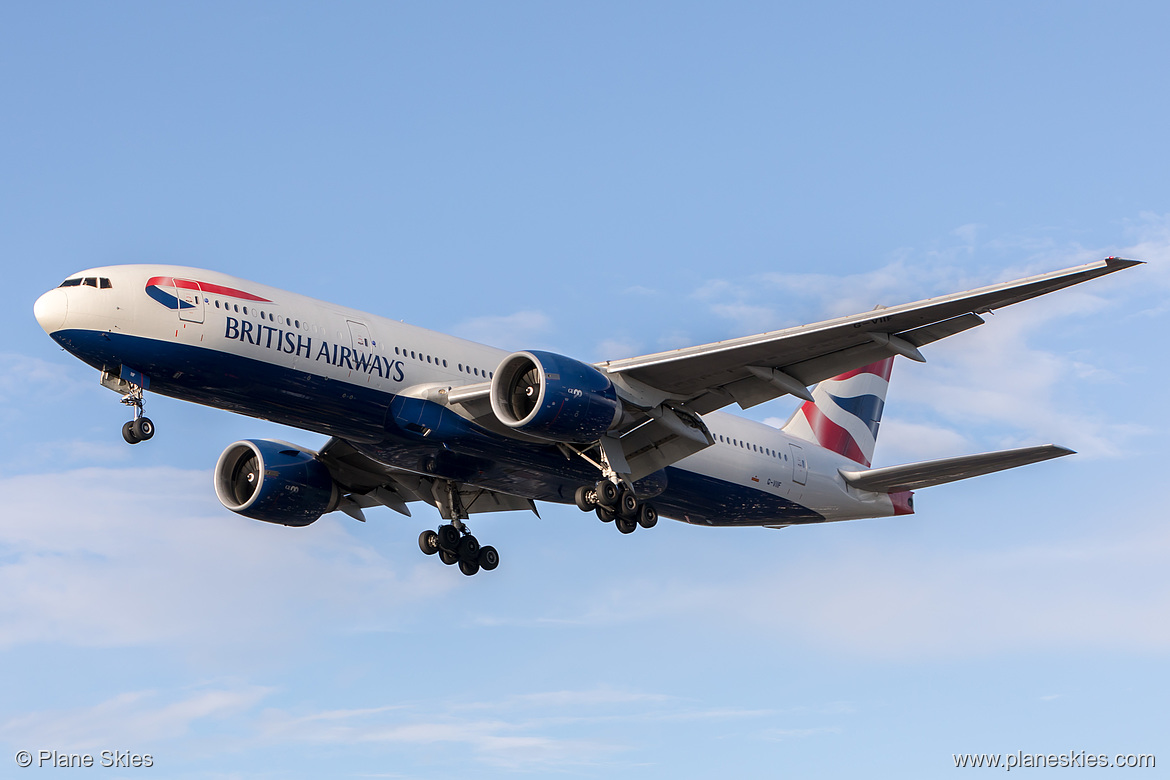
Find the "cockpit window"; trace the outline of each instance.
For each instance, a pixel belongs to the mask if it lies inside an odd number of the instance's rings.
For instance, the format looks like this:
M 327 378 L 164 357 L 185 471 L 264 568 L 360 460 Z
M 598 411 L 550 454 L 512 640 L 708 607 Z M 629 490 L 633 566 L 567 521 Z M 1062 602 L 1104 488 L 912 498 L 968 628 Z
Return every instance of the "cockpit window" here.
M 90 277 L 80 278 L 65 279 L 58 287 L 88 286 L 103 289 L 112 289 L 112 283 L 110 279 L 106 277 Z

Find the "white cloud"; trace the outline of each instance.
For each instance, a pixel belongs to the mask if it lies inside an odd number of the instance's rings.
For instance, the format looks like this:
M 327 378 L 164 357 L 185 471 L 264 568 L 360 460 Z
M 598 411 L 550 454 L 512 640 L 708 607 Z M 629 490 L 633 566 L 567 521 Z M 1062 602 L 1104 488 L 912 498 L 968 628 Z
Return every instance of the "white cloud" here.
M 1170 612 L 1170 585 L 1164 573 L 1170 565 L 1170 529 L 1142 530 L 1120 538 L 1115 523 L 1107 536 L 1035 546 L 1024 545 L 979 552 L 908 545 L 904 534 L 886 543 L 853 547 L 828 544 L 815 553 L 806 552 L 765 572 L 722 581 L 696 579 L 627 581 L 583 594 L 576 612 L 566 606 L 561 613 L 565 623 L 597 627 L 619 624 L 652 626 L 664 621 L 781 638 L 796 651 L 805 647 L 843 657 L 913 659 L 966 656 L 1028 650 L 1114 649 L 1129 652 L 1165 652 L 1170 649 L 1170 627 L 1163 617 Z M 816 529 L 795 529 L 784 533 L 816 533 Z M 638 592 L 639 599 L 629 600 L 628 592 Z
M 696 706 L 693 702 L 676 697 L 638 691 L 602 688 L 586 690 L 563 690 L 513 695 L 500 700 L 467 702 L 417 702 L 410 705 L 353 710 L 338 710 L 300 715 L 270 708 L 260 720 L 258 738 L 264 742 L 352 745 L 375 743 L 414 747 L 447 744 L 451 749 L 466 748 L 477 762 L 511 769 L 545 770 L 597 764 L 636 747 L 625 740 L 581 738 L 585 726 L 616 725 L 618 734 L 625 731 L 621 724 L 638 724 L 639 729 L 653 723 L 756 721 L 776 716 L 775 710 Z
M 328 625 L 390 626 L 414 602 L 459 585 L 439 566 L 399 566 L 345 531 L 348 518 L 332 515 L 305 529 L 265 524 L 230 513 L 215 502 L 208 473 L 159 467 L 120 470 L 95 468 L 1 480 L 6 521 L 0 528 L 0 590 L 8 594 L 0 606 L 0 644 L 7 646 L 44 641 L 86 646 L 123 646 L 169 643 L 187 653 L 233 652 L 300 639 Z
M 1095 409 L 1076 399 L 1082 396 L 1067 389 L 1094 382 L 1117 381 L 1111 374 L 1078 357 L 1032 346 L 1035 335 L 1054 320 L 1097 312 L 1105 303 L 1094 295 L 1069 291 L 1063 298 L 1035 301 L 1035 305 L 990 316 L 988 324 L 959 336 L 950 344 L 928 350 L 928 366 L 919 367 L 903 362 L 896 365 L 892 385 L 896 382 L 898 403 L 927 410 L 956 428 L 955 436 L 966 438 L 983 426 L 994 428 L 996 440 L 983 442 L 983 446 L 1009 447 L 1050 442 L 1072 447 L 1086 456 L 1116 456 L 1147 428 L 1107 418 L 1112 409 Z M 900 423 L 893 423 L 882 435 L 895 431 Z
M 22 397 L 29 392 L 29 387 L 36 387 L 38 394 L 47 394 L 57 396 L 74 392 L 83 387 L 77 372 L 69 365 L 53 363 L 45 360 L 16 353 L 0 353 L 0 400 L 8 400 Z
M 875 465 L 891 465 L 974 453 L 975 448 L 965 436 L 950 428 L 936 425 L 910 422 L 895 418 L 887 419 L 881 423 L 876 451 Z
M 93 706 L 64 711 L 41 711 L 14 718 L 0 725 L 0 738 L 14 744 L 50 745 L 80 751 L 127 745 L 141 746 L 186 735 L 197 721 L 224 719 L 249 710 L 274 691 L 270 688 L 248 685 L 233 687 L 202 688 L 180 692 L 176 699 L 169 701 L 158 691 L 139 691 L 123 693 Z
M 593 764 L 627 748 L 620 745 L 596 740 L 552 736 L 546 733 L 548 724 L 532 721 L 528 714 L 513 722 L 499 717 L 471 718 L 458 715 L 444 707 L 428 712 L 412 707 L 402 711 L 392 708 L 332 712 L 324 719 L 318 715 L 296 716 L 284 711 L 272 709 L 265 712 L 258 723 L 258 737 L 262 742 L 354 745 L 374 743 L 415 747 L 442 745 L 468 748 L 477 761 L 498 767 L 530 770 Z
M 508 315 L 479 317 L 463 321 L 453 328 L 452 333 L 471 340 L 505 349 L 529 349 L 533 343 L 545 344 L 547 340 L 547 334 L 552 324 L 551 318 L 539 311 L 527 310 Z
M 612 360 L 635 356 L 642 351 L 637 341 L 614 338 L 604 340 L 596 346 L 595 353 L 598 360 Z

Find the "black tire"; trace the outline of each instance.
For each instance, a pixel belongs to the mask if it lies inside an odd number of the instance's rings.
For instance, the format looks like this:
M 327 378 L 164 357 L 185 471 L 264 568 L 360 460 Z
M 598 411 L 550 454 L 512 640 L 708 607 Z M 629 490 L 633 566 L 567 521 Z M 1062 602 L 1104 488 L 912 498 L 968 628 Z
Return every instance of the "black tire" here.
M 599 519 L 603 522 L 612 522 L 616 516 L 615 512 L 608 508 L 603 506 L 598 506 L 595 511 Z
M 593 511 L 595 504 L 590 498 L 590 494 L 594 489 L 587 486 L 582 486 L 575 491 L 574 498 L 574 502 L 579 509 L 585 512 Z
M 479 572 L 480 567 L 478 563 L 474 561 L 470 562 L 460 560 L 458 565 L 460 570 L 464 575 L 472 576 Z
M 618 501 L 620 493 L 618 486 L 608 480 L 603 480 L 595 484 L 595 489 L 596 495 L 596 499 L 599 505 L 607 507 L 613 507 Z
M 618 516 L 615 520 L 615 524 L 621 534 L 629 534 L 634 532 L 638 526 L 637 521 L 629 518 Z
M 638 524 L 647 529 L 654 527 L 658 520 L 658 515 L 657 511 L 652 504 L 646 503 L 641 505 L 637 519 Z
M 442 549 L 438 550 L 438 556 L 443 563 L 447 565 L 452 565 L 458 562 L 458 557 L 456 554 L 448 552 Z
M 628 518 L 637 519 L 639 510 L 640 503 L 632 491 L 628 490 L 623 490 L 621 494 L 618 510 L 621 515 Z
M 439 551 L 438 536 L 435 531 L 428 529 L 421 533 L 418 540 L 419 546 L 422 552 L 428 555 L 432 555 Z
M 463 537 L 458 546 L 457 554 L 461 562 L 466 562 L 473 563 L 477 561 L 480 549 L 480 545 L 475 537 L 471 535 L 468 535 Z
M 461 536 L 459 530 L 453 525 L 448 524 L 440 526 L 438 530 L 438 543 L 441 550 L 445 550 L 453 554 L 457 552 Z
M 141 441 L 145 441 L 151 439 L 155 432 L 155 427 L 152 421 L 146 417 L 141 417 L 132 423 L 134 432 Z
M 122 428 L 122 434 L 125 441 L 129 444 L 136 444 L 141 441 L 134 431 L 134 421 L 127 421 Z
M 499 564 L 499 555 L 495 548 L 491 546 L 485 546 L 480 548 L 478 563 L 481 568 L 486 571 L 494 570 Z

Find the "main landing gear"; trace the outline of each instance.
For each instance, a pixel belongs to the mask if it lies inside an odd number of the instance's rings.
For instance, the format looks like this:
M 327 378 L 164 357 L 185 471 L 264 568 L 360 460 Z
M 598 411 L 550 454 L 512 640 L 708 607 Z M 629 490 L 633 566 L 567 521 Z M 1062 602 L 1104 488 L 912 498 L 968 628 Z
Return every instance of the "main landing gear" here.
M 437 532 L 429 529 L 423 531 L 418 538 L 421 551 L 429 555 L 438 554 L 440 560 L 447 565 L 457 564 L 462 573 L 469 576 L 476 574 L 482 569 L 488 571 L 494 570 L 499 565 L 499 555 L 495 548 L 490 546 L 481 546 L 476 538 L 468 532 L 461 521 L 458 528 L 455 524 L 446 524 L 439 527 Z
M 133 407 L 133 420 L 126 422 L 122 429 L 122 434 L 125 441 L 130 444 L 134 444 L 151 439 L 155 432 L 155 427 L 152 421 L 144 415 L 144 389 L 138 385 L 131 385 L 130 391 L 121 399 L 121 403 Z
M 626 485 L 618 485 L 607 479 L 602 479 L 594 487 L 584 486 L 578 488 L 575 494 L 575 503 L 583 512 L 594 511 L 602 522 L 614 522 L 620 533 L 631 534 L 639 526 L 649 529 L 656 525 L 659 515 L 652 504 L 639 501 L 633 491 Z
M 448 481 L 443 485 L 436 485 L 436 498 L 441 497 L 445 516 L 450 518 L 452 522 L 440 526 L 437 531 L 426 529 L 419 535 L 419 546 L 423 553 L 430 555 L 438 554 L 440 560 L 447 565 L 458 565 L 461 572 L 469 577 L 482 570 L 493 571 L 499 564 L 499 554 L 493 546 L 480 546 L 478 541 L 470 532 L 463 521 L 468 515 L 462 504 L 457 483 Z

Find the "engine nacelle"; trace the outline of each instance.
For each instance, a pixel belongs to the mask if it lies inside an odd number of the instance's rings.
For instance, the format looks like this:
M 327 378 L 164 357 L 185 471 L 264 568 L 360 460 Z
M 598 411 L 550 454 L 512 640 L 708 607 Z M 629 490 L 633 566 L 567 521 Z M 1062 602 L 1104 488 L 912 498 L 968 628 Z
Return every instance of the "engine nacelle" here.
M 530 435 L 554 441 L 593 441 L 618 424 L 622 415 L 622 406 L 612 382 L 601 372 L 589 365 L 557 354 L 540 351 L 517 352 L 505 358 L 494 372 L 490 397 L 493 412 L 501 423 Z
M 311 454 L 288 443 L 270 440 L 243 440 L 232 444 L 222 453 L 215 467 L 214 481 L 217 497 L 226 508 L 250 518 L 290 526 L 307 526 L 338 506 L 340 493 L 327 467 Z

